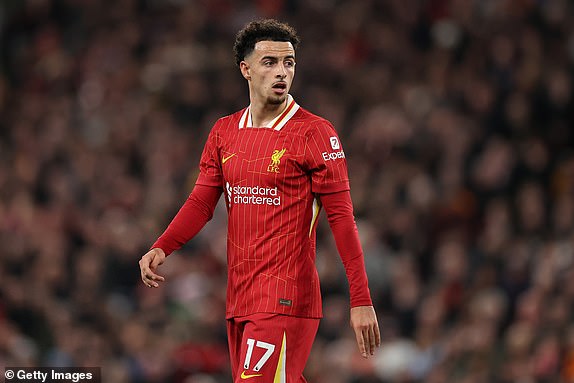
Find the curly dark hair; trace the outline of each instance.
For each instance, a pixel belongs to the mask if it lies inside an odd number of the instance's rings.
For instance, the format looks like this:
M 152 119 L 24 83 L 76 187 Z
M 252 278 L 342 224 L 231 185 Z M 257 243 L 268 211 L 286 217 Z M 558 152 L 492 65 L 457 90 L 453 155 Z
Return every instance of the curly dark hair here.
M 254 50 L 256 42 L 263 41 L 283 41 L 290 42 L 295 49 L 300 41 L 294 28 L 287 24 L 273 19 L 266 19 L 262 20 L 250 22 L 241 30 L 237 34 L 233 49 L 237 66 Z

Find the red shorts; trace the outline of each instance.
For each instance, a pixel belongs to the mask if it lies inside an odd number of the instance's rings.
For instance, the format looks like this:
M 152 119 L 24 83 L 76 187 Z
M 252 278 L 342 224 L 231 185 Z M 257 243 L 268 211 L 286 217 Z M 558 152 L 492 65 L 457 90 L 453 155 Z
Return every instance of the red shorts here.
M 319 319 L 304 318 L 268 313 L 257 313 L 248 316 L 228 319 L 227 324 L 228 337 L 232 374 L 234 383 L 244 382 L 253 378 L 253 383 L 292 383 L 307 382 L 302 375 L 319 325 Z

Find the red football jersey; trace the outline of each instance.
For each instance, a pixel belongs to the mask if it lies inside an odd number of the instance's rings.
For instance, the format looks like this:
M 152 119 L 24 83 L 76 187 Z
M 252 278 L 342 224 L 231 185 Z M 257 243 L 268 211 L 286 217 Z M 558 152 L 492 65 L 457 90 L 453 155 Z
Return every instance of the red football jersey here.
M 241 316 L 259 312 L 277 313 L 305 317 L 319 318 L 322 314 L 319 280 L 315 265 L 316 244 L 315 227 L 320 208 L 314 193 L 331 193 L 349 189 L 346 159 L 336 132 L 328 121 L 303 109 L 289 96 L 288 105 L 284 112 L 266 127 L 252 127 L 249 108 L 218 120 L 211 131 L 202 155 L 197 184 L 223 187 L 229 217 L 228 226 L 227 255 L 228 259 L 227 318 Z

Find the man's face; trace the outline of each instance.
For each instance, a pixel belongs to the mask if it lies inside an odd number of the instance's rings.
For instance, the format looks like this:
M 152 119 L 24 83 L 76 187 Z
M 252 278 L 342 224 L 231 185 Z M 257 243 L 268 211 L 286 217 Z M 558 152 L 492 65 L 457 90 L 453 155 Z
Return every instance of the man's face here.
M 255 98 L 269 104 L 280 104 L 285 101 L 292 83 L 295 71 L 295 52 L 291 42 L 269 41 L 261 41 L 256 43 L 254 50 L 240 64 L 241 71 L 243 75 L 249 82 L 250 86 L 250 90 Z

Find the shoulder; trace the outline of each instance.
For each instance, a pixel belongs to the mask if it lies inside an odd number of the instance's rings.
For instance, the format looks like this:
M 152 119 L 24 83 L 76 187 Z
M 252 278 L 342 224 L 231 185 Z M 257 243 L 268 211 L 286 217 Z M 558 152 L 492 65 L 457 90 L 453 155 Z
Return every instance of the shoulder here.
M 327 119 L 323 117 L 317 115 L 301 107 L 298 112 L 294 117 L 299 121 L 303 123 L 301 125 L 302 129 L 301 133 L 307 138 L 321 136 L 337 136 L 336 130 L 332 123 Z
M 212 131 L 222 132 L 231 130 L 237 128 L 239 124 L 241 117 L 245 111 L 246 108 L 238 111 L 232 114 L 224 116 L 220 118 L 215 122 L 213 126 Z
M 298 122 L 301 129 L 301 133 L 308 137 L 318 134 L 326 134 L 324 133 L 332 134 L 336 133 L 335 129 L 333 125 L 330 121 L 323 117 L 317 115 L 301 107 L 300 107 L 298 111 L 293 118 L 293 122 Z

